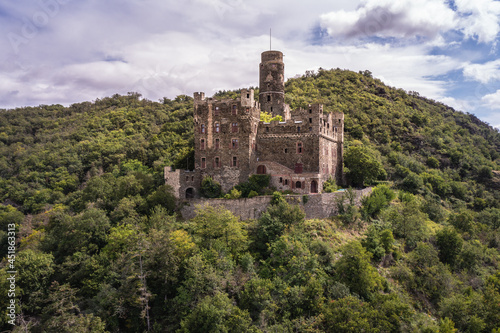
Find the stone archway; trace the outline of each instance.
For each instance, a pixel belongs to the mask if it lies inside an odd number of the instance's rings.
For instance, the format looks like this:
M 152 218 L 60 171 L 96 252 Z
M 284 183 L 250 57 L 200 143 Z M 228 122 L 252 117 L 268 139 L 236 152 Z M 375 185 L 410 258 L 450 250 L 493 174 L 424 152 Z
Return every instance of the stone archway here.
M 259 165 L 257 168 L 257 174 L 266 174 L 266 166 L 264 165 Z
M 191 186 L 190 188 L 187 188 L 185 194 L 185 198 L 189 199 L 190 198 L 194 198 L 194 190 Z

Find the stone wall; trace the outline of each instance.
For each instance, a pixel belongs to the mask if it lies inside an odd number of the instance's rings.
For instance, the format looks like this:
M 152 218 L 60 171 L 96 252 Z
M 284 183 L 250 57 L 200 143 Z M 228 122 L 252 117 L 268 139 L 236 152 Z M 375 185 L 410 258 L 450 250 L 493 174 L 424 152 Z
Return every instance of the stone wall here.
M 242 220 L 255 219 L 259 218 L 262 213 L 266 210 L 272 199 L 272 196 L 260 196 L 252 198 L 232 199 L 193 199 L 180 201 L 180 213 L 184 219 L 192 219 L 196 214 L 195 210 L 198 205 L 202 206 L 206 205 L 217 206 L 222 206 L 226 209 L 230 210 L 234 215 L 239 216 Z M 283 197 L 291 204 L 299 204 L 305 212 L 307 219 L 318 218 L 328 218 L 337 214 L 336 200 L 344 194 L 344 192 L 333 192 L 335 193 L 308 194 L 309 200 L 304 204 L 302 195 L 287 195 Z M 362 197 L 370 194 L 373 188 L 366 188 L 361 190 L 354 190 L 356 197 L 356 204 L 360 205 Z

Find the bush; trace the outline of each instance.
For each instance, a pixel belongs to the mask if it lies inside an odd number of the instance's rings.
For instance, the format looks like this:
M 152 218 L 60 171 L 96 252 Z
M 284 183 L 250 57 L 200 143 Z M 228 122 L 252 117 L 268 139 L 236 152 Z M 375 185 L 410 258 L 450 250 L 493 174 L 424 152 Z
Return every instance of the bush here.
M 334 178 L 330 177 L 329 178 L 329 179 L 323 183 L 323 192 L 328 193 L 334 192 L 337 191 L 338 187 L 337 186 Z
M 221 185 L 210 177 L 208 176 L 203 179 L 200 190 L 201 194 L 205 197 L 210 198 L 215 198 L 220 197 L 221 193 Z
M 252 190 L 248 195 L 248 198 L 252 198 L 257 196 L 259 195 L 256 191 Z

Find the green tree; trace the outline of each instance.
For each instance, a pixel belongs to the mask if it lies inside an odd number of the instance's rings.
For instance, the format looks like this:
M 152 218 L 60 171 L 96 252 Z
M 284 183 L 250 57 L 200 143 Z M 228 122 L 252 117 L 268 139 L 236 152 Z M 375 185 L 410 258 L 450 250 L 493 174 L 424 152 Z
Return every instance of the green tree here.
M 342 257 L 335 263 L 335 275 L 338 280 L 348 286 L 351 291 L 366 299 L 370 299 L 376 291 L 382 289 L 383 280 L 374 267 L 370 265 L 371 254 L 364 249 L 358 241 L 352 241 L 344 246 L 342 249 Z
M 220 196 L 221 194 L 221 185 L 210 177 L 205 177 L 202 181 L 202 182 L 200 190 L 202 195 L 208 198 L 216 198 Z
M 439 252 L 439 257 L 442 262 L 448 264 L 453 267 L 455 264 L 456 259 L 462 248 L 463 241 L 459 234 L 455 230 L 454 228 L 444 228 L 436 233 L 436 242 Z
M 368 148 L 362 145 L 356 145 L 348 148 L 344 154 L 344 162 L 345 166 L 348 170 L 347 175 L 352 184 L 356 186 L 362 186 L 365 184 L 370 184 L 376 180 L 385 178 L 386 173 L 382 165 L 378 160 L 373 152 Z

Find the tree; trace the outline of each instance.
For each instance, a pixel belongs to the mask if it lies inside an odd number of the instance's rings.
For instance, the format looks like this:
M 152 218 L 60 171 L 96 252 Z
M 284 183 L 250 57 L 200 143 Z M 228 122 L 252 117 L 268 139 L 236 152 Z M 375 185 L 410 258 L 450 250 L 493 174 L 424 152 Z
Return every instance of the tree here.
M 220 206 L 215 207 L 211 206 L 199 206 L 196 211 L 196 215 L 192 220 L 194 232 L 195 236 L 200 247 L 209 249 L 217 245 L 225 248 L 234 255 L 241 253 L 247 248 L 247 233 L 243 223 L 235 216 L 231 212 Z
M 352 241 L 344 246 L 342 249 L 342 257 L 335 263 L 335 275 L 338 280 L 348 286 L 351 291 L 366 299 L 370 299 L 375 291 L 382 289 L 383 280 L 374 267 L 370 265 L 371 254 L 364 249 L 358 241 Z
M 344 164 L 347 169 L 347 175 L 352 184 L 356 186 L 362 186 L 366 183 L 369 184 L 378 179 L 386 178 L 386 173 L 381 164 L 370 149 L 362 145 L 356 145 L 348 148 L 344 154 Z
M 201 186 L 200 191 L 202 195 L 208 198 L 216 198 L 220 196 L 221 192 L 221 185 L 210 177 L 208 175 L 208 177 L 203 178 Z
M 436 241 L 439 252 L 439 257 L 442 262 L 448 264 L 453 267 L 455 264 L 456 259 L 462 248 L 463 240 L 454 228 L 444 228 L 436 233 Z

